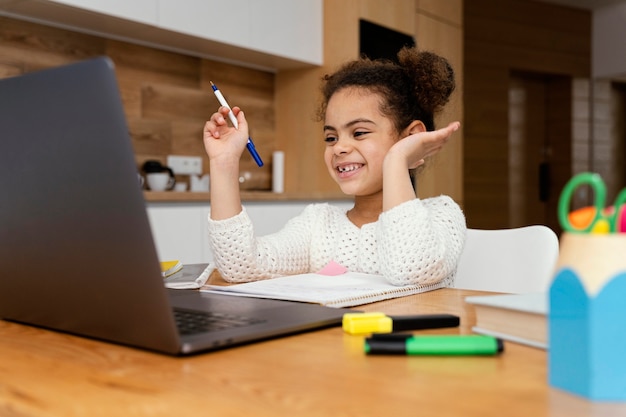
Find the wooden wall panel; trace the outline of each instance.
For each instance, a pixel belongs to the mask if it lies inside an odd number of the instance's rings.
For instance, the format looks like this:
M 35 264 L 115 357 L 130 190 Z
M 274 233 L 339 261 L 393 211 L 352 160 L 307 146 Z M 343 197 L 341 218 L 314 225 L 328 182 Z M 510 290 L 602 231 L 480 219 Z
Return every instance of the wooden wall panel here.
M 117 77 L 122 80 L 132 82 L 138 85 L 154 83 L 198 89 L 200 85 L 200 59 L 184 55 L 113 40 L 106 40 L 106 54 L 115 62 Z
M 178 120 L 191 121 L 196 121 L 201 125 L 211 113 L 210 112 L 216 107 L 211 105 L 215 98 L 210 96 L 207 92 L 196 89 L 186 88 L 162 84 L 151 83 L 145 84 L 141 87 L 141 114 L 143 118 L 174 121 Z
M 67 64 L 81 59 L 104 54 L 106 45 L 106 40 L 94 36 L 66 31 L 4 17 L 0 17 L 0 63 L 14 65 L 26 72 Z
M 324 145 L 322 131 L 322 124 L 317 122 L 315 118 L 319 97 L 319 88 L 323 70 L 296 70 L 277 73 L 276 108 L 281 110 L 276 112 L 276 149 L 285 151 L 285 188 L 286 192 L 308 193 L 319 191 L 331 195 L 342 196 L 340 190 L 327 173 L 323 158 Z
M 521 0 L 472 0 L 464 2 L 464 73 L 465 77 L 464 94 L 465 124 L 464 169 L 463 180 L 464 188 L 465 211 L 469 227 L 490 229 L 511 227 L 509 200 L 508 123 L 508 104 L 509 76 L 514 70 L 572 77 L 584 77 L 590 75 L 591 16 L 589 12 L 541 2 Z M 564 112 L 571 112 L 571 98 L 560 96 L 557 107 L 562 106 Z M 561 114 L 551 127 L 566 124 L 567 120 Z M 563 141 L 562 135 L 552 130 L 554 140 Z
M 465 2 L 464 15 L 464 21 L 466 25 L 472 25 L 475 17 L 484 17 L 494 24 L 501 22 L 520 23 L 528 29 L 548 28 L 557 33 L 583 34 L 583 38 L 590 24 L 589 12 L 584 10 L 561 6 L 554 3 L 534 0 L 471 0 Z M 581 39 L 586 46 L 590 43 L 590 39 Z M 483 32 L 489 32 L 489 27 L 482 27 Z M 545 42 L 550 43 L 552 38 L 546 38 Z M 494 39 L 499 38 L 494 35 Z M 586 47 L 581 44 L 581 48 Z
M 101 55 L 108 55 L 115 64 L 118 83 L 136 155 L 138 170 L 147 159 L 156 159 L 166 164 L 168 154 L 198 156 L 203 158 L 203 171 L 208 172 L 209 166 L 202 142 L 202 130 L 205 122 L 219 105 L 210 87 L 210 79 L 218 84 L 232 104 L 245 108 L 257 148 L 263 159 L 269 162 L 275 139 L 274 74 L 267 72 L 132 44 L 73 32 L 8 18 L 0 17 L 0 78 L 65 64 Z M 269 165 L 259 169 L 247 153 L 242 156 L 242 171 L 250 171 L 255 177 L 253 183 L 255 187 L 268 190 L 271 186 Z
M 146 159 L 161 159 L 162 156 L 170 153 L 172 145 L 172 132 L 171 125 L 168 121 L 144 119 L 132 117 L 128 119 L 129 130 L 133 141 L 133 147 L 136 155 L 141 155 Z
M 429 15 L 435 19 L 444 21 L 453 26 L 459 27 L 463 27 L 463 10 L 464 4 L 463 0 L 448 0 L 444 1 L 438 0 L 415 0 L 417 12 L 418 14 Z
M 411 35 L 415 33 L 415 4 L 410 1 L 404 0 L 387 0 L 383 1 L 375 0 L 361 0 L 359 3 L 359 17 L 367 20 Z
M 424 198 L 444 194 L 448 195 L 455 199 L 459 204 L 463 205 L 463 185 L 462 181 L 463 163 L 463 140 L 465 125 L 463 118 L 463 95 L 464 85 L 463 62 L 463 31 L 462 16 L 463 2 L 459 0 L 440 2 L 416 0 L 416 41 L 419 48 L 437 53 L 449 60 L 455 72 L 456 88 L 442 113 L 435 119 L 436 127 L 442 127 L 453 121 L 461 121 L 461 129 L 455 134 L 444 150 L 429 160 L 425 168 L 417 178 L 416 188 L 420 197 Z

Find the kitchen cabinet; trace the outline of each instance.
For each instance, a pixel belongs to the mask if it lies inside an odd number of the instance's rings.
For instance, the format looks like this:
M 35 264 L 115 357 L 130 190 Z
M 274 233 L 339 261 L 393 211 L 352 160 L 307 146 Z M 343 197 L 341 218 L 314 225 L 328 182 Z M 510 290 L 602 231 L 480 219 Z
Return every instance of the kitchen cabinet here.
M 163 260 L 178 259 L 184 263 L 204 263 L 212 261 L 213 257 L 208 246 L 207 220 L 210 210 L 210 204 L 206 202 L 147 202 L 147 211 L 159 259 Z M 279 202 L 256 201 L 243 203 L 254 225 L 256 236 L 262 236 L 279 231 L 286 223 L 290 219 L 301 213 L 304 208 L 314 201 L 285 201 Z M 349 210 L 353 205 L 351 200 L 338 200 L 329 203 Z
M 315 65 L 321 65 L 323 60 L 322 39 L 322 5 L 320 0 L 231 0 L 227 2 L 221 2 L 201 0 L 188 0 L 184 2 L 177 0 L 158 0 L 159 16 L 158 25 L 162 28 L 202 38 L 209 39 L 278 56 L 288 57 Z
M 243 65 L 262 68 L 273 71 L 320 66 L 323 60 L 323 0 L 231 0 L 227 2 L 212 0 L 138 0 L 131 1 L 116 0 L 0 0 L 0 15 L 29 20 L 86 33 L 128 41 L 206 58 L 218 58 Z
M 131 1 L 125 0 L 50 0 L 54 3 L 75 7 L 104 15 L 112 16 L 150 25 L 158 25 L 158 0 L 135 0 Z

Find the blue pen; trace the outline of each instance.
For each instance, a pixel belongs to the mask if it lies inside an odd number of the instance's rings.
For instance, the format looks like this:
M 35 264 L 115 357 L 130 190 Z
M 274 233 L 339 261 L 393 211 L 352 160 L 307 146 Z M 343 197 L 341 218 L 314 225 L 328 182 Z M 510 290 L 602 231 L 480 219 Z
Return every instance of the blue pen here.
M 211 86 L 216 97 L 221 105 L 228 108 L 229 110 L 228 116 L 232 123 L 235 128 L 238 129 L 238 123 L 236 118 L 230 107 L 222 94 L 215 84 L 211 80 L 210 82 Z M 249 136 L 247 146 L 248 150 L 259 167 L 263 167 L 263 162 L 256 150 L 253 141 Z

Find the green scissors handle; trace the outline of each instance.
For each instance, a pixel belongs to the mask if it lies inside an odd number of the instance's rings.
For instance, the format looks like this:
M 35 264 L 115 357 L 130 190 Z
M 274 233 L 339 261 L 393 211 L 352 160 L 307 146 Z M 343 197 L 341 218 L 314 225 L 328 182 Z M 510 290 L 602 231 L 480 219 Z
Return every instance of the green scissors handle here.
M 572 177 L 565 186 L 560 197 L 558 208 L 558 216 L 562 227 L 568 232 L 587 233 L 595 231 L 626 232 L 623 230 L 618 230 L 622 227 L 618 222 L 620 214 L 620 210 L 626 202 L 626 189 L 621 190 L 616 199 L 613 212 L 610 216 L 605 213 L 605 207 L 607 191 L 605 184 L 600 175 L 595 173 L 583 172 Z M 582 185 L 588 185 L 593 189 L 594 195 L 594 206 L 595 210 L 593 219 L 585 228 L 577 228 L 572 225 L 569 216 L 570 205 L 572 197 L 576 189 Z M 606 223 L 606 227 L 600 227 L 602 223 Z
M 583 172 L 572 177 L 565 186 L 560 197 L 558 207 L 558 216 L 562 227 L 569 232 L 575 232 L 586 233 L 591 231 L 595 226 L 602 213 L 606 199 L 606 187 L 602 179 L 598 174 Z M 594 217 L 590 223 L 584 228 L 577 228 L 572 225 L 569 216 L 572 197 L 577 188 L 583 185 L 588 185 L 593 189 L 594 195 L 594 204 L 595 210 Z
M 626 224 L 625 220 L 626 212 L 626 187 L 620 191 L 620 192 L 616 198 L 614 205 L 614 213 L 610 216 L 609 221 L 611 227 L 610 230 L 615 232 L 626 233 Z

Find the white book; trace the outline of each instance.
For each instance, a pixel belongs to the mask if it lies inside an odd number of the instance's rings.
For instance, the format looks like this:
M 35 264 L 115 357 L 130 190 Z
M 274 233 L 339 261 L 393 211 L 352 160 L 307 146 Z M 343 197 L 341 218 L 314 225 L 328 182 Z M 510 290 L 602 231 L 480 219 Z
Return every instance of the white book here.
M 439 288 L 441 284 L 427 285 L 415 285 L 397 286 L 390 284 L 382 275 L 349 272 L 334 276 L 312 273 L 286 276 L 265 280 L 227 286 L 207 285 L 200 291 L 216 292 L 222 294 L 275 299 L 313 303 L 333 307 L 350 307 L 398 297 L 406 296 Z
M 510 294 L 466 297 L 466 302 L 474 305 L 476 313 L 476 325 L 471 329 L 476 333 L 491 335 L 513 342 L 539 348 L 546 349 L 548 344 L 547 324 L 548 302 L 546 293 L 529 293 L 527 294 Z

